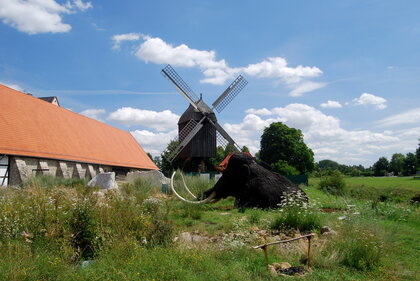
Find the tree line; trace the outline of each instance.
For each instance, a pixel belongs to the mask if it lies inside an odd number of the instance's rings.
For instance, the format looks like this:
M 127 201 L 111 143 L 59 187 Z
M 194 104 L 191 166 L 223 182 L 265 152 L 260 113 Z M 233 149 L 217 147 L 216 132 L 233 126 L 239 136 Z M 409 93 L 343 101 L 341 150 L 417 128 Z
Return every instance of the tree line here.
M 370 167 L 366 168 L 361 165 L 357 165 L 349 166 L 341 164 L 331 160 L 322 160 L 317 163 L 316 171 L 321 173 L 327 170 L 338 170 L 342 173 L 351 176 L 410 176 L 415 174 L 420 168 L 420 138 L 418 147 L 414 153 L 410 152 L 406 154 L 398 153 L 393 154 L 390 160 L 385 157 L 381 157 Z
M 313 151 L 304 143 L 303 134 L 301 130 L 289 127 L 281 122 L 274 122 L 265 128 L 260 140 L 260 150 L 253 156 L 265 166 L 270 166 L 272 170 L 283 175 L 317 174 L 330 170 L 337 170 L 344 174 L 351 176 L 372 176 L 399 175 L 414 175 L 420 166 L 420 138 L 419 145 L 415 153 L 408 153 L 404 155 L 400 153 L 395 153 L 389 162 L 386 157 L 381 157 L 372 167 L 366 168 L 361 165 L 351 165 L 351 166 L 340 164 L 332 160 L 324 159 L 315 164 Z M 181 167 L 181 163 L 176 160 L 171 163 L 166 160 L 166 155 L 170 155 L 171 151 L 177 146 L 176 142 L 172 141 L 161 155 L 152 159 L 165 174 L 169 174 L 173 170 Z M 228 145 L 227 147 L 217 147 L 217 153 L 216 157 L 209 160 L 208 170 L 214 170 L 214 166 L 222 162 L 227 155 L 236 149 Z M 249 151 L 245 145 L 241 151 Z

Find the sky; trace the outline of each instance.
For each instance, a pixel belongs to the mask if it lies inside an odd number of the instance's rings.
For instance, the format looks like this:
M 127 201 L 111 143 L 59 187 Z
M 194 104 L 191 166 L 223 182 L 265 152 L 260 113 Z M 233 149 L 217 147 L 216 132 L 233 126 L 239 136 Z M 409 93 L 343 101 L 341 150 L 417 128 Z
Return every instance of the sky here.
M 273 122 L 280 122 L 302 131 L 305 143 L 314 151 L 316 161 L 328 159 L 344 164 L 370 166 L 382 156 L 389 158 L 395 153 L 415 152 L 420 136 L 420 1 L 362 0 L 287 1 L 283 0 L 252 1 L 244 0 L 175 1 L 43 0 L 0 0 L 0 83 L 36 96 L 57 96 L 62 107 L 130 132 L 147 152 L 157 157 L 177 134 L 177 121 L 189 104 L 159 71 L 169 63 L 195 92 L 202 95 L 205 102 L 211 104 L 238 75 L 243 75 L 248 84 L 236 98 L 217 116 L 218 121 L 240 146 L 247 146 L 253 154 L 258 151 L 263 130 Z

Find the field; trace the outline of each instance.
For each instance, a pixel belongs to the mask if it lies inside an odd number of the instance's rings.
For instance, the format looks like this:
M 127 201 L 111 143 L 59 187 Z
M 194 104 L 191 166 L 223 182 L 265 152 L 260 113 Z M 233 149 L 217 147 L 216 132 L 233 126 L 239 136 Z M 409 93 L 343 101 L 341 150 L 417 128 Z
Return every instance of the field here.
M 84 188 L 84 182 L 55 180 L 47 177 L 30 181 L 24 188 L 0 189 L 0 280 L 289 280 L 291 277 L 273 276 L 267 271 L 263 251 L 251 249 L 253 246 L 312 232 L 318 233 L 312 244 L 312 271 L 300 279 L 305 280 L 418 280 L 420 272 L 419 258 L 420 214 L 419 207 L 407 199 L 420 192 L 420 187 L 408 178 L 347 178 L 346 194 L 340 196 L 331 195 L 316 188 L 318 179 L 311 179 L 309 187 L 304 188 L 310 199 L 310 204 L 302 209 L 292 206 L 277 210 L 262 210 L 250 209 L 243 211 L 233 208 L 233 199 L 226 199 L 212 205 L 190 205 L 161 194 L 158 189 L 145 182 L 122 186 L 119 192 L 109 192 L 104 195 L 94 190 Z M 271 246 L 268 251 L 269 262 L 288 262 L 294 266 L 300 265 L 305 256 L 307 244 L 304 240 L 280 246 Z M 198 178 L 193 178 L 189 184 L 204 189 L 211 185 Z M 328 226 L 338 233 L 327 235 L 319 233 L 322 226 Z M 368 195 L 362 195 L 364 189 Z

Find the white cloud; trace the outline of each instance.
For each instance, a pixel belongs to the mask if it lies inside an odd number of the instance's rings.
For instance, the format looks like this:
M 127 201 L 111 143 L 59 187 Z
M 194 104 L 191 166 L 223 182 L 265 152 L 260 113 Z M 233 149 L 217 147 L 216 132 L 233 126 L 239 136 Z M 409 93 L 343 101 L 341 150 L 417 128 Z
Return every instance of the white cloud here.
M 142 35 L 139 33 L 127 33 L 125 34 L 117 34 L 112 36 L 112 41 L 114 41 L 112 49 L 120 49 L 121 42 L 126 41 L 139 41 Z
M 75 6 L 81 11 L 86 11 L 88 9 L 93 8 L 93 6 L 91 2 L 84 2 L 81 0 L 74 0 L 74 6 Z
M 318 82 L 306 81 L 297 85 L 293 85 L 294 89 L 289 93 L 290 96 L 295 97 L 301 96 L 305 93 L 313 91 L 324 87 L 328 84 L 320 82 Z
M 251 108 L 251 109 L 246 110 L 246 113 L 250 114 L 265 115 L 272 115 L 272 112 L 266 108 L 259 109 L 255 109 Z
M 384 109 L 387 107 L 386 103 L 386 99 L 383 98 L 369 93 L 363 93 L 359 98 L 355 98 L 353 101 L 353 104 L 358 105 L 372 105 L 376 107 L 378 109 Z
M 391 155 L 396 152 L 400 152 L 405 153 L 413 150 L 418 146 L 416 142 L 420 133 L 420 127 L 397 131 L 390 131 L 376 132 L 369 130 L 348 130 L 341 127 L 340 120 L 333 116 L 325 114 L 313 107 L 303 104 L 290 104 L 284 107 L 278 107 L 271 109 L 249 109 L 242 122 L 238 124 L 224 124 L 224 128 L 235 140 L 240 146 L 247 145 L 253 154 L 259 150 L 259 144 L 264 128 L 273 122 L 282 122 L 290 127 L 300 129 L 304 135 L 305 143 L 314 151 L 316 160 L 329 159 L 346 164 L 361 164 L 367 166 L 372 165 L 379 157 L 384 156 Z
M 21 92 L 24 92 L 24 89 L 20 86 L 17 84 L 12 84 L 1 82 L 0 83 L 8 87 Z
M 335 101 L 331 101 L 329 99 L 326 103 L 322 103 L 321 102 L 320 107 L 325 108 L 342 108 L 342 106 L 339 102 Z
M 130 132 L 139 143 L 145 151 L 150 153 L 155 156 L 160 155 L 163 150 L 166 149 L 168 143 L 177 136 L 177 130 L 173 130 L 168 132 L 164 132 L 156 133 L 146 130 L 136 130 Z
M 192 48 L 185 44 L 181 44 L 176 46 L 166 42 L 160 38 L 148 36 L 142 36 L 143 41 L 139 46 L 135 54 L 136 57 L 145 62 L 149 62 L 157 64 L 169 64 L 180 67 L 195 67 L 200 69 L 204 76 L 199 82 L 220 85 L 225 84 L 228 79 L 232 79 L 240 73 L 245 73 L 246 75 L 261 78 L 271 78 L 278 79 L 292 89 L 291 96 L 297 96 L 307 92 L 327 86 L 326 84 L 307 81 L 305 79 L 315 78 L 323 74 L 319 68 L 299 65 L 295 67 L 289 66 L 287 60 L 281 57 L 270 57 L 265 59 L 260 62 L 241 67 L 230 67 L 224 59 L 217 60 L 215 50 L 200 50 Z
M 140 59 L 146 62 L 150 62 L 158 64 L 171 64 L 175 66 L 190 67 L 198 67 L 202 69 L 218 69 L 227 67 L 224 60 L 216 61 L 215 59 L 216 55 L 215 51 L 205 51 L 189 48 L 185 43 L 175 47 L 159 38 L 155 38 L 148 36 L 144 36 L 145 41 L 141 44 L 136 53 L 136 56 Z
M 295 83 L 300 82 L 304 78 L 311 78 L 320 76 L 322 72 L 319 68 L 315 67 L 309 67 L 300 65 L 294 68 L 288 66 L 286 59 L 279 57 L 270 57 L 259 63 L 255 64 L 248 65 L 247 67 L 243 68 L 243 72 L 251 76 L 261 77 L 268 78 L 280 78 L 286 83 Z
M 107 112 L 103 109 L 88 109 L 81 112 L 79 113 L 81 114 L 88 117 L 102 122 L 103 121 L 101 115 L 105 114 Z
M 381 126 L 391 126 L 407 124 L 419 124 L 420 122 L 420 108 L 415 108 L 405 112 L 388 117 L 378 121 L 377 124 Z
M 91 2 L 85 2 L 78 0 L 61 5 L 53 0 L 29 0 L 25 1 L 7 0 L 0 0 L 0 17 L 4 23 L 9 25 L 23 32 L 30 34 L 46 33 L 50 32 L 53 33 L 68 32 L 71 28 L 71 26 L 62 22 L 62 15 L 72 13 L 77 10 L 84 11 L 92 7 Z
M 177 127 L 177 123 L 180 116 L 176 115 L 169 110 L 166 110 L 159 112 L 134 108 L 130 107 L 123 107 L 113 112 L 108 116 L 108 120 L 116 122 L 122 124 L 126 126 L 132 126 L 137 125 L 146 127 L 151 128 L 160 132 L 169 130 Z

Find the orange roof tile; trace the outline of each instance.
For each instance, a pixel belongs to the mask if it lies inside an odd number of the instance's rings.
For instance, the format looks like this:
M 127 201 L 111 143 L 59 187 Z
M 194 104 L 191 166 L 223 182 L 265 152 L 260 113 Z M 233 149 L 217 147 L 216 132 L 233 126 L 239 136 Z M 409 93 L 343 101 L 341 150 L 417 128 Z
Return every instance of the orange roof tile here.
M 0 84 L 0 154 L 5 154 L 57 159 L 125 167 L 148 169 L 158 169 L 130 133 L 49 103 L 31 96 L 12 89 Z

